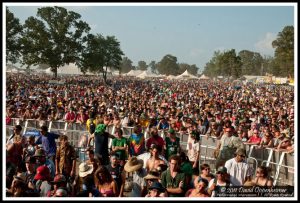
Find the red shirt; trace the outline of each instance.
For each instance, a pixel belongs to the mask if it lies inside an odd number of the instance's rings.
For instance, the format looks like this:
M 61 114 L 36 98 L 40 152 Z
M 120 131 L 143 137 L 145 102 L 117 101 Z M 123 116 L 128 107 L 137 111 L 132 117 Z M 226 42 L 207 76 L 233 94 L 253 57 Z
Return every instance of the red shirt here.
M 262 138 L 254 136 L 251 136 L 248 142 L 251 143 L 255 143 L 259 142 L 260 143 Z

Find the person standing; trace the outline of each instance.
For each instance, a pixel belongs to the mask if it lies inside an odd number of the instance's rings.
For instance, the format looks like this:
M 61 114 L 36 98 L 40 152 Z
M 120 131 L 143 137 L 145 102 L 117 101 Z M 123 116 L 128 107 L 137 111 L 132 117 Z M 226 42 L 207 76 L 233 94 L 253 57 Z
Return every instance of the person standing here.
M 243 186 L 246 181 L 250 181 L 251 174 L 251 170 L 249 165 L 248 164 L 245 159 L 246 158 L 246 154 L 245 150 L 241 149 L 238 149 L 235 154 L 235 157 L 226 161 L 225 166 L 227 168 L 227 172 L 230 176 L 230 182 L 231 182 L 233 186 Z
M 172 155 L 169 159 L 169 169 L 168 169 L 162 173 L 161 178 L 161 183 L 168 193 L 169 197 L 183 197 L 185 193 L 186 188 L 185 179 L 185 174 L 180 172 L 180 160 L 179 156 L 175 155 Z
M 66 135 L 62 135 L 60 138 L 60 146 L 58 147 L 58 151 L 57 151 L 55 163 L 56 169 L 56 175 L 58 174 L 62 174 L 68 179 L 69 177 L 73 177 L 75 176 L 76 168 L 76 153 L 74 147 L 70 145 L 68 141 L 68 137 Z

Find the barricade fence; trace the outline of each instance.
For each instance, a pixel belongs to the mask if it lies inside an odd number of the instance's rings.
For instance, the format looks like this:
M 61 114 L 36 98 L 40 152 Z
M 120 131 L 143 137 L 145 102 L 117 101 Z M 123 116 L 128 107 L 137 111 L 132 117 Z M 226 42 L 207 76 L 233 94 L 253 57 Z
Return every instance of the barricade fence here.
M 247 155 L 248 155 L 247 161 L 255 172 L 258 166 L 263 165 L 270 167 L 271 171 L 271 176 L 274 180 L 274 185 L 285 184 L 290 185 L 294 185 L 294 156 L 283 152 L 274 151 L 272 148 L 259 148 L 255 145 L 245 145 Z M 83 150 L 87 146 L 80 146 L 79 142 L 81 137 L 89 135 L 85 124 L 75 123 L 69 124 L 63 121 L 40 121 L 32 119 L 22 120 L 17 118 L 13 118 L 10 123 L 6 125 L 6 139 L 13 133 L 14 126 L 18 124 L 23 127 L 22 133 L 25 134 L 29 130 L 34 130 L 39 129 L 43 125 L 48 126 L 48 131 L 59 134 L 64 134 L 68 136 L 70 144 L 77 148 L 78 157 L 84 161 L 85 153 L 83 156 Z M 205 135 L 200 135 L 199 148 L 199 165 L 206 163 L 210 165 L 211 169 L 216 169 L 216 159 L 214 156 L 214 152 L 219 142 L 218 137 L 209 137 Z M 180 139 L 180 145 L 182 150 L 187 151 L 187 145 L 188 135 L 185 133 L 177 133 L 177 135 Z M 133 132 L 133 127 L 121 127 L 124 137 L 128 138 Z M 106 129 L 107 133 L 114 134 L 115 130 L 114 125 L 109 125 Z M 150 136 L 149 128 L 143 128 L 143 132 L 145 136 L 145 140 L 148 140 Z M 168 133 L 162 130 L 158 133 L 164 140 Z M 109 148 L 111 148 L 112 139 L 109 139 Z

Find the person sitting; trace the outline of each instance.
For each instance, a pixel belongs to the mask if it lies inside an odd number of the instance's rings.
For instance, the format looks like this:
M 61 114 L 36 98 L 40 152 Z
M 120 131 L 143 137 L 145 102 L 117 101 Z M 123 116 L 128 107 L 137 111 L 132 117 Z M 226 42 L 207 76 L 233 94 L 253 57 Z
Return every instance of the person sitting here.
M 252 182 L 256 184 L 254 185 L 261 186 L 269 186 L 269 187 L 273 186 L 273 181 L 270 177 L 269 179 L 268 172 L 268 168 L 264 166 L 259 166 L 256 171 L 256 176 Z
M 207 191 L 206 189 L 208 185 L 208 181 L 207 180 L 200 177 L 198 177 L 196 182 L 195 187 L 194 189 L 191 189 L 186 192 L 185 197 L 210 197 L 210 196 Z

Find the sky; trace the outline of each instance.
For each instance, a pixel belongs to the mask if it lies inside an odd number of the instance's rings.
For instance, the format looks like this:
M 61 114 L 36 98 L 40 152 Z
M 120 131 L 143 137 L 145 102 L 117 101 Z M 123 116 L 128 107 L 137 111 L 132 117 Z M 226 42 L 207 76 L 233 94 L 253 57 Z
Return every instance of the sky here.
M 258 52 L 263 56 L 274 56 L 274 50 L 271 45 L 272 41 L 276 39 L 278 33 L 282 31 L 285 26 L 291 25 L 295 26 L 294 7 L 292 4 L 227 4 L 177 4 L 148 4 L 144 6 L 140 4 L 120 4 L 116 7 L 111 4 L 92 4 L 88 3 L 82 4 L 32 4 L 7 4 L 11 12 L 23 23 L 30 16 L 36 16 L 37 8 L 44 6 L 62 6 L 81 15 L 81 19 L 89 24 L 91 28 L 91 33 L 96 34 L 98 33 L 104 36 L 115 36 L 120 43 L 122 51 L 131 60 L 135 66 L 142 60 L 149 64 L 152 60 L 159 62 L 165 55 L 170 54 L 177 57 L 177 63 L 187 63 L 191 65 L 195 64 L 199 69 L 199 73 L 203 70 L 205 65 L 213 56 L 214 52 L 218 50 L 223 51 L 235 49 L 237 54 L 242 50 L 247 50 Z

